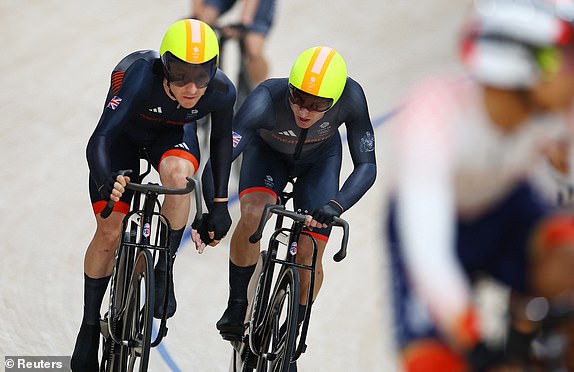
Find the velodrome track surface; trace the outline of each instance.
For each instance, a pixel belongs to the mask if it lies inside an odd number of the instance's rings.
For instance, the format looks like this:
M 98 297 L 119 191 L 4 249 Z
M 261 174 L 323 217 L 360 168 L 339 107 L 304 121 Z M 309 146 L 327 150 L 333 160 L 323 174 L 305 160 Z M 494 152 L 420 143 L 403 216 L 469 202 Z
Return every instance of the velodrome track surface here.
M 82 312 L 83 256 L 95 225 L 88 198 L 85 146 L 102 110 L 111 70 L 123 55 L 138 49 L 157 49 L 167 26 L 190 12 L 188 1 L 176 0 L 75 1 L 37 0 L 22 1 L 0 0 L 0 35 L 5 49 L 0 64 L 0 169 L 3 176 L 0 189 L 0 359 L 7 355 L 69 355 L 72 351 Z M 455 32 L 469 1 L 435 0 L 388 1 L 384 0 L 325 1 L 279 0 L 276 19 L 267 47 L 272 76 L 286 76 L 294 59 L 305 48 L 320 44 L 332 46 L 345 57 L 350 74 L 364 86 L 376 131 L 379 174 L 376 184 L 356 206 L 343 215 L 352 224 L 348 258 L 339 264 L 331 260 L 341 235 L 334 231 L 325 263 L 326 279 L 312 316 L 307 351 L 299 362 L 299 371 L 395 371 L 392 343 L 385 246 L 380 242 L 384 214 L 385 166 L 393 161 L 385 157 L 385 117 L 394 109 L 402 93 L 418 78 L 451 65 L 455 60 Z M 214 325 L 227 304 L 227 257 L 229 237 L 219 246 L 198 255 L 187 240 L 175 266 L 178 312 L 170 322 L 169 337 L 151 354 L 150 371 L 227 371 L 230 346 L 219 337 Z M 352 163 L 345 152 L 343 175 L 350 173 Z M 233 203 L 230 208 L 234 222 L 238 219 L 238 203 Z

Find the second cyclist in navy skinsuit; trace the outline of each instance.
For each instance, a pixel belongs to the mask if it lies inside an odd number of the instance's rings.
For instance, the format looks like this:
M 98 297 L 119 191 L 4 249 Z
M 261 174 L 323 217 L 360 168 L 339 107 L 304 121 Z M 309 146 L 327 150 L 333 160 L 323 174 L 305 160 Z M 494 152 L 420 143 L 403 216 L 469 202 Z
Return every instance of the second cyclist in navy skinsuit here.
M 275 203 L 290 177 L 296 177 L 294 188 L 294 208 L 309 212 L 306 223 L 312 229 L 311 233 L 318 243 L 318 253 L 314 295 L 317 295 L 323 279 L 322 258 L 330 231 L 329 224 L 342 213 L 354 205 L 374 183 L 376 176 L 374 134 L 364 93 L 360 85 L 347 75 L 345 61 L 334 49 L 326 47 L 315 47 L 302 53 L 293 66 L 289 78 L 270 79 L 260 84 L 248 97 L 234 118 L 234 156 L 243 155 L 239 186 L 241 209 L 241 217 L 231 239 L 230 262 L 230 295 L 227 308 L 217 327 L 225 339 L 234 339 L 242 334 L 247 301 L 247 286 L 259 256 L 259 244 L 250 244 L 248 238 L 257 228 L 264 206 L 269 203 Z M 342 158 L 342 144 L 338 129 L 344 122 L 348 137 L 348 146 L 355 167 L 341 188 L 339 182 Z M 299 245 L 297 259 L 306 264 L 311 264 L 312 250 L 309 238 L 305 236 Z M 301 271 L 300 313 L 304 313 L 310 276 L 307 270 Z
M 232 222 L 227 208 L 228 184 L 232 152 L 232 119 L 235 100 L 235 87 L 224 73 L 217 69 L 219 50 L 215 34 L 207 24 L 196 20 L 182 20 L 173 24 L 164 35 L 159 54 L 155 51 L 141 51 L 130 54 L 117 65 L 112 74 L 111 84 L 101 118 L 88 143 L 87 156 L 90 172 L 89 188 L 93 209 L 96 216 L 97 228 L 86 252 L 84 266 L 85 275 L 84 312 L 71 363 L 73 371 L 98 371 L 98 354 L 100 307 L 110 278 L 113 259 L 120 235 L 122 219 L 128 211 L 133 193 L 124 188 L 131 177 L 117 174 L 118 170 L 129 169 L 138 172 L 142 151 L 157 171 L 164 186 L 175 188 L 185 187 L 187 179 L 197 171 L 200 158 L 196 127 L 196 120 L 210 113 L 212 121 L 210 143 L 215 189 L 213 200 L 209 200 L 210 211 L 204 218 L 202 236 L 209 236 L 212 246 L 224 237 Z M 190 204 L 190 195 L 166 195 L 161 209 L 171 223 L 170 238 L 170 251 L 174 258 L 188 219 Z M 156 299 L 164 298 L 165 262 L 159 262 L 155 269 Z M 115 202 L 112 214 L 106 220 L 100 216 L 109 199 Z M 175 295 L 171 290 L 166 316 L 171 318 L 176 308 Z M 163 301 L 156 301 L 154 315 L 159 318 L 164 314 Z

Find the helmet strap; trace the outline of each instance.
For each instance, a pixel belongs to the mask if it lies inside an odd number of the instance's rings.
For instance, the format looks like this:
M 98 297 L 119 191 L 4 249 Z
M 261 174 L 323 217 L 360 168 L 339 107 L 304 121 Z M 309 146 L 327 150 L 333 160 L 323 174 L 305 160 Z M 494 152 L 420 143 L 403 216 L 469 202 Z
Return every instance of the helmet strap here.
M 169 97 L 173 100 L 179 103 L 177 100 L 177 99 L 171 88 L 171 82 L 166 78 L 165 77 L 167 84 L 167 92 Z

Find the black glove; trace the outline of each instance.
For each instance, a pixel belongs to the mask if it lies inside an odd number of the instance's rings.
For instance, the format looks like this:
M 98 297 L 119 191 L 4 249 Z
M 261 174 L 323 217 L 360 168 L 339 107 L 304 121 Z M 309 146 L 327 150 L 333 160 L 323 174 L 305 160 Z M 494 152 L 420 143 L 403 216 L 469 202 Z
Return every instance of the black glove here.
M 117 180 L 117 176 L 120 175 L 120 172 L 112 172 L 105 180 L 103 184 L 98 188 L 98 190 L 103 200 L 109 200 L 112 192 L 114 189 L 114 185 Z
M 192 228 L 196 229 L 200 235 L 201 239 L 205 244 L 209 244 L 214 240 L 221 240 L 226 235 L 230 228 L 232 221 L 228 209 L 227 202 L 214 202 L 211 207 L 209 213 L 204 213 L 201 222 L 194 221 Z M 214 232 L 213 240 L 209 235 L 209 232 Z
M 196 230 L 199 234 L 200 235 L 201 241 L 207 245 L 211 243 L 214 239 L 210 238 L 208 233 L 207 220 L 207 219 L 209 215 L 208 213 L 203 213 L 201 219 L 199 220 L 196 219 L 192 224 L 192 229 Z
M 313 219 L 320 223 L 327 224 L 327 225 L 332 223 L 335 217 L 339 217 L 343 212 L 342 207 L 335 201 L 332 200 L 323 206 L 313 211 L 312 215 Z

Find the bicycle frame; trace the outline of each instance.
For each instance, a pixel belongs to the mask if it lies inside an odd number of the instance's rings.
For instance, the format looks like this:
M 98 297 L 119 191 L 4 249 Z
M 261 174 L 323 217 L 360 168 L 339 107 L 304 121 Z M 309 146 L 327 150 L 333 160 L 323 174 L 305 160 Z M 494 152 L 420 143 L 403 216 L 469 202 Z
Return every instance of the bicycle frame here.
M 166 256 L 165 269 L 168 274 L 165 281 L 166 293 L 169 293 L 171 270 L 170 262 L 175 258 L 170 255 L 169 232 L 171 228 L 170 222 L 161 212 L 161 204 L 159 196 L 166 194 L 186 194 L 195 190 L 196 219 L 200 220 L 202 216 L 202 204 L 200 183 L 192 178 L 187 178 L 189 184 L 184 188 L 169 188 L 153 183 L 142 184 L 131 182 L 127 184 L 126 188 L 134 191 L 130 212 L 123 218 L 121 240 L 116 252 L 111 282 L 109 310 L 107 314 L 107 331 L 103 336 L 111 341 L 108 358 L 115 354 L 115 345 L 121 345 L 129 347 L 139 347 L 138 341 L 124 338 L 119 332 L 118 323 L 122 321 L 128 305 L 128 293 L 135 268 L 136 259 L 143 250 L 152 264 L 152 269 L 158 253 Z M 167 333 L 167 321 L 166 314 L 163 314 L 156 337 L 150 342 L 149 347 L 156 347 Z M 137 178 L 140 183 L 150 172 L 151 166 L 148 161 L 147 170 Z M 152 301 L 146 306 L 153 308 L 153 299 L 146 298 L 145 301 Z M 168 296 L 165 296 L 163 306 L 167 309 Z M 153 282 L 153 269 L 148 279 Z M 116 277 L 121 281 L 120 286 L 116 286 Z M 114 204 L 108 203 L 107 209 L 111 210 Z M 127 174 L 127 171 L 120 171 L 120 174 Z M 116 293 L 116 288 L 120 289 L 120 293 Z
M 304 224 L 298 220 L 293 222 L 291 228 L 287 228 L 283 227 L 284 215 L 277 215 L 275 231 L 270 237 L 268 255 L 263 271 L 265 277 L 263 291 L 263 297 L 260 306 L 268 303 L 271 292 L 271 288 L 275 264 L 281 265 L 280 275 L 285 268 L 290 266 L 295 268 L 308 270 L 310 273 L 310 280 L 307 298 L 307 306 L 299 340 L 293 360 L 296 360 L 304 352 L 306 347 L 305 342 L 309 323 L 309 319 L 313 300 L 313 290 L 315 282 L 315 272 L 318 250 L 318 246 L 314 236 L 303 230 Z M 313 246 L 312 261 L 311 265 L 300 264 L 296 262 L 297 247 L 301 235 L 306 235 L 310 237 Z M 250 346 L 252 350 L 258 357 L 261 356 L 258 352 L 253 337 L 257 337 L 261 330 L 261 328 L 265 326 L 263 320 L 267 318 L 268 314 L 264 313 L 254 328 L 256 335 L 250 334 Z M 279 246 L 279 236 L 284 233 L 288 233 L 289 239 L 287 245 L 287 252 L 285 260 L 277 257 Z M 269 307 L 265 306 L 266 312 L 269 312 Z
M 306 348 L 305 342 L 308 330 L 313 299 L 313 290 L 315 282 L 315 270 L 318 251 L 317 242 L 309 232 L 304 230 L 305 215 L 296 212 L 285 210 L 285 204 L 293 195 L 284 191 L 280 197 L 280 204 L 268 204 L 264 209 L 258 229 L 250 238 L 250 243 L 255 243 L 261 239 L 264 227 L 271 214 L 276 214 L 275 230 L 270 237 L 268 246 L 267 257 L 264 261 L 252 309 L 248 336 L 242 343 L 248 343 L 250 353 L 262 358 L 259 338 L 266 324 L 265 322 L 271 310 L 269 304 L 274 278 L 275 265 L 281 265 L 279 276 L 289 267 L 300 269 L 309 270 L 311 276 L 307 298 L 307 306 L 301 328 L 301 332 L 299 336 L 299 341 L 290 357 L 292 362 L 297 360 Z M 309 236 L 313 246 L 312 260 L 310 265 L 296 263 L 297 247 L 301 235 Z M 332 225 L 343 227 L 344 233 L 341 248 L 334 256 L 334 260 L 338 262 L 345 258 L 348 239 L 348 223 L 338 217 Z M 280 240 L 279 235 L 288 234 L 286 259 L 277 258 Z M 283 227 L 284 217 L 291 218 L 293 222 L 290 228 Z M 241 354 L 242 350 L 236 345 L 236 350 Z M 288 181 L 293 185 L 293 178 Z

